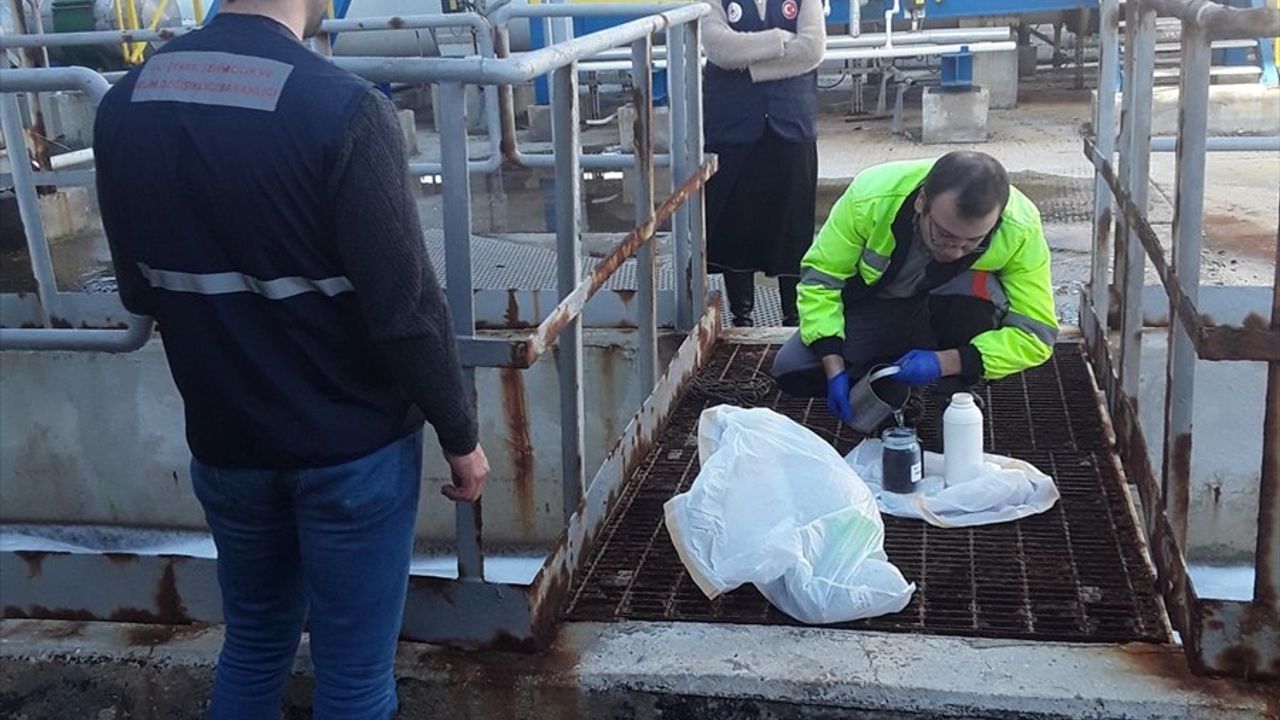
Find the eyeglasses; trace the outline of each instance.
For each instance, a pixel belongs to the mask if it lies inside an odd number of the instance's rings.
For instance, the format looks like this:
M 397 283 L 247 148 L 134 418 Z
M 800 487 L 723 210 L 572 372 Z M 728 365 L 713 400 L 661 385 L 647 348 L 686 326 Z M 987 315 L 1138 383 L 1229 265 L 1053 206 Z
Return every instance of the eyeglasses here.
M 994 228 L 986 234 L 975 237 L 964 237 L 953 234 L 933 221 L 931 213 L 924 216 L 930 227 L 930 243 L 940 249 L 957 250 L 967 253 L 974 252 L 995 229 Z

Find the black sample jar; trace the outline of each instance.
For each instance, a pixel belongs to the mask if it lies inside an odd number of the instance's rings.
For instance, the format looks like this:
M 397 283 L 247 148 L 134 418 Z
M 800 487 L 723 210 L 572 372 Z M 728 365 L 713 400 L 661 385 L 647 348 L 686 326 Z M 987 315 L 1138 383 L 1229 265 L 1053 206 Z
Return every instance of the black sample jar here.
M 905 427 L 890 427 L 882 433 L 882 453 L 883 489 L 888 492 L 907 494 L 914 492 L 918 483 L 922 478 L 922 455 L 920 446 L 914 429 Z

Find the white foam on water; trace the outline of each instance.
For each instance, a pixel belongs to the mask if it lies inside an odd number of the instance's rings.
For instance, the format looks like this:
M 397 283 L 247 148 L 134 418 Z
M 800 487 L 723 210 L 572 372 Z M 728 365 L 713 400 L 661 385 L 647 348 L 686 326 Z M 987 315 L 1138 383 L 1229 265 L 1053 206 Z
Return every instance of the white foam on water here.
M 150 556 L 167 555 L 178 555 L 212 559 L 216 557 L 216 550 L 211 536 L 205 532 L 157 530 L 100 526 L 51 526 L 8 525 L 0 529 L 0 552 L 27 551 L 63 552 L 77 554 L 126 553 Z
M 1256 570 L 1250 566 L 1221 566 L 1198 564 L 1190 564 L 1188 568 L 1197 596 L 1203 598 L 1246 601 L 1252 600 Z
M 546 561 L 546 555 L 528 555 L 514 556 L 492 555 L 487 554 L 484 559 L 484 579 L 489 582 L 519 585 L 530 585 Z M 457 579 L 457 556 L 449 555 L 429 556 L 415 555 L 411 563 L 410 575 Z
M 218 557 L 211 534 L 191 531 L 168 531 L 100 526 L 7 525 L 0 527 L 0 552 L 55 552 L 79 554 L 126 553 L 148 556 L 173 555 L 210 559 Z M 485 580 L 489 582 L 519 585 L 530 585 L 546 561 L 546 554 L 485 554 Z M 410 575 L 457 579 L 457 556 L 447 553 L 415 553 L 410 566 Z

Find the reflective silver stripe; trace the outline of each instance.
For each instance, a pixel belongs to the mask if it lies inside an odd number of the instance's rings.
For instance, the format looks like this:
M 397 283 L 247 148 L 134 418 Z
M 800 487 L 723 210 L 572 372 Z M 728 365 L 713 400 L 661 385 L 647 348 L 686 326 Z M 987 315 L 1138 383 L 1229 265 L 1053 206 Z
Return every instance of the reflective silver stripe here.
M 868 266 L 877 270 L 882 273 L 888 269 L 890 262 L 890 257 L 878 253 L 868 248 L 864 248 L 862 255 L 862 262 Z
M 998 308 L 1002 309 L 1006 309 L 1010 306 L 1007 297 L 999 280 L 994 273 L 988 273 L 986 281 L 987 290 L 992 303 Z
M 803 270 L 800 280 L 800 282 L 809 285 L 815 285 L 837 290 L 842 290 L 846 284 L 845 280 L 840 279 L 811 267 Z
M 273 300 L 279 300 L 310 292 L 314 292 L 330 297 L 355 290 L 349 280 L 343 276 L 318 279 L 299 277 L 283 277 L 270 280 L 263 280 L 237 272 L 205 273 L 192 273 L 153 269 L 142 263 L 138 263 L 139 271 L 153 288 L 205 295 L 218 295 L 245 292 L 254 293 Z
M 1056 342 L 1058 331 L 1056 327 L 1014 312 L 1009 312 L 1004 320 L 1003 326 L 1016 327 L 1032 335 L 1047 345 L 1051 345 Z

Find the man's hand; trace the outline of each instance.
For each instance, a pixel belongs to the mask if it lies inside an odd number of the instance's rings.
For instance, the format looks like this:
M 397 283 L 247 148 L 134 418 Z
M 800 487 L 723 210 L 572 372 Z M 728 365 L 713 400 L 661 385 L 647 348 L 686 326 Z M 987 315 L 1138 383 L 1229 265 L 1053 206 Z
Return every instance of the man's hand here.
M 490 467 L 488 460 L 481 446 L 477 445 L 475 449 L 466 455 L 455 456 L 447 453 L 445 455 L 451 469 L 453 484 L 442 487 L 442 494 L 454 502 L 474 502 L 481 497 Z
M 939 353 L 931 350 L 912 350 L 894 363 L 901 369 L 892 379 L 910 386 L 923 386 L 931 384 L 942 376 L 942 368 Z
M 851 424 L 853 420 L 853 415 L 850 403 L 850 380 L 846 371 L 842 370 L 828 380 L 827 389 L 827 405 L 829 412 L 847 424 Z

